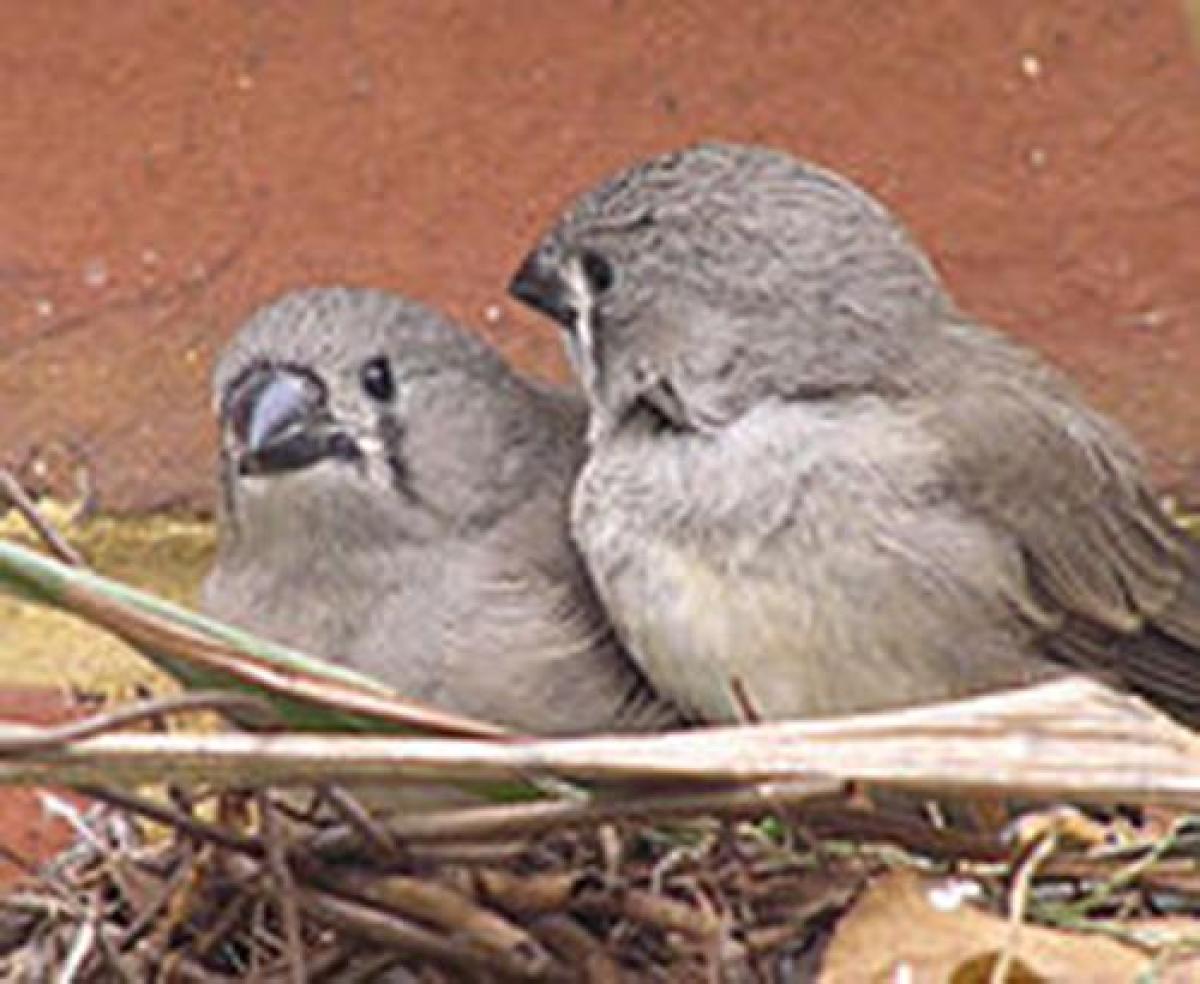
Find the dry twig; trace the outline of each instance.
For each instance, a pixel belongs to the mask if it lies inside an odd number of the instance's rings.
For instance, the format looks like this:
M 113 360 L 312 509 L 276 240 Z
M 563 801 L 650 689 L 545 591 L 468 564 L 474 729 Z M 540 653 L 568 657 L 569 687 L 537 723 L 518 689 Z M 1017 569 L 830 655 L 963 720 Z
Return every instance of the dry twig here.
M 32 499 L 10 471 L 0 468 L 0 499 L 6 500 L 25 520 L 55 557 L 72 566 L 85 567 L 86 563 L 83 557 L 66 539 L 41 513 Z

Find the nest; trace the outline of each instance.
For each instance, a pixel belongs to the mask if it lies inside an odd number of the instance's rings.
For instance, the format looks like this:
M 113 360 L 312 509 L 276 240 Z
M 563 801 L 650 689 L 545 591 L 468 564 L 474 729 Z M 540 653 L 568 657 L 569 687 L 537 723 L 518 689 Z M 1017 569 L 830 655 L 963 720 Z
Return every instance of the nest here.
M 1114 919 L 1131 927 L 1146 916 L 1200 914 L 1200 828 L 1158 815 L 1134 825 L 1120 813 L 1101 818 L 1066 809 L 1027 815 L 1011 843 L 933 823 L 906 804 L 883 808 L 856 794 L 822 798 L 754 820 L 694 818 L 661 822 L 617 821 L 524 833 L 546 820 L 545 804 L 466 807 L 397 816 L 384 823 L 340 789 L 314 793 L 172 794 L 170 803 L 118 794 L 73 816 L 78 835 L 73 846 L 0 899 L 0 970 L 5 981 L 338 981 L 772 982 L 817 980 L 825 949 L 838 932 L 838 919 L 896 870 L 970 881 L 977 902 L 1006 920 L 1071 923 L 1113 935 Z M 1179 940 L 1158 939 L 1157 951 L 1180 953 Z
M 662 826 L 616 823 L 589 830 L 552 831 L 533 837 L 467 841 L 405 840 L 358 812 L 343 794 L 318 809 L 296 810 L 296 796 L 230 796 L 174 806 L 194 822 L 163 827 L 121 807 L 101 804 L 80 816 L 78 841 L 43 872 L 12 891 L 2 902 L 3 973 L 8 981 L 234 981 L 517 980 L 530 981 L 790 981 L 813 965 L 832 919 L 884 862 L 870 851 L 830 857 L 790 843 L 779 825 L 701 820 Z M 197 819 L 215 808 L 220 823 Z

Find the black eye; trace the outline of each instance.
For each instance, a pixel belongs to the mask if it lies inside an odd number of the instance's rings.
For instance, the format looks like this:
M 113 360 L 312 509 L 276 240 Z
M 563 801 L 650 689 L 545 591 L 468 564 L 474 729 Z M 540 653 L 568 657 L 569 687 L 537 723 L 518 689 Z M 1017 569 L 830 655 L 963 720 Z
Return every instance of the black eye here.
M 365 362 L 360 371 L 360 380 L 363 390 L 372 398 L 380 402 L 390 402 L 395 394 L 395 385 L 388 360 L 381 355 Z
M 602 294 L 612 288 L 616 280 L 616 272 L 611 262 L 601 253 L 591 250 L 585 250 L 580 257 L 580 261 L 583 273 L 593 291 L 598 294 Z

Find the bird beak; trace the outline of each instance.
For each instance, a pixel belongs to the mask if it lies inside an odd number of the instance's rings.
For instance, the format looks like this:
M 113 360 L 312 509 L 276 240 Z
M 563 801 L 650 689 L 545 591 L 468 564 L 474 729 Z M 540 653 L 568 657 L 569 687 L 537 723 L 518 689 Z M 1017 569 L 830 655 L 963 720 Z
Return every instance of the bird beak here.
M 555 320 L 566 330 L 565 338 L 568 355 L 586 394 L 593 400 L 598 398 L 599 369 L 593 320 L 593 302 L 579 263 L 573 260 L 564 264 L 556 261 L 544 245 L 528 255 L 509 284 L 509 293 L 515 298 Z
M 357 449 L 350 437 L 335 427 L 327 408 L 323 387 L 314 379 L 297 371 L 280 368 L 264 368 L 253 373 L 234 387 L 222 411 L 223 420 L 230 429 L 237 447 L 238 469 L 241 474 L 256 475 L 295 471 L 331 457 L 357 457 Z
M 541 247 L 528 254 L 508 285 L 508 291 L 511 296 L 554 320 L 569 332 L 575 331 L 579 313 L 574 301 L 573 291 L 559 270 L 559 266 L 545 248 Z

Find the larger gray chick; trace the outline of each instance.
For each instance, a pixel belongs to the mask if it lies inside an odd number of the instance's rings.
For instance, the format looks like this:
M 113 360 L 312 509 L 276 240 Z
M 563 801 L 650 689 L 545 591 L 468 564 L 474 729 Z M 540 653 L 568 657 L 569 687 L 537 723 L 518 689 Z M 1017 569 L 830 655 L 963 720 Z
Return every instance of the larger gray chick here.
M 1200 551 L 1163 514 L 1131 443 L 1039 358 L 959 311 L 923 253 L 884 206 L 843 177 L 779 152 L 757 147 L 703 145 L 640 163 L 578 198 L 529 254 L 510 286 L 516 296 L 559 322 L 591 405 L 591 451 L 574 496 L 573 528 L 603 600 L 627 645 L 657 689 L 694 716 L 711 721 L 820 715 L 884 708 L 990 691 L 1081 669 L 1141 692 L 1191 723 L 1200 720 Z

